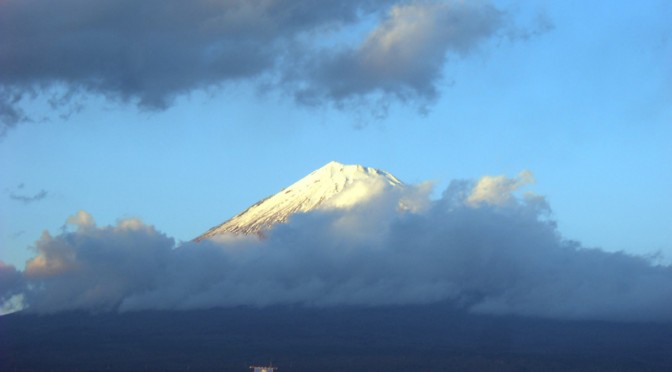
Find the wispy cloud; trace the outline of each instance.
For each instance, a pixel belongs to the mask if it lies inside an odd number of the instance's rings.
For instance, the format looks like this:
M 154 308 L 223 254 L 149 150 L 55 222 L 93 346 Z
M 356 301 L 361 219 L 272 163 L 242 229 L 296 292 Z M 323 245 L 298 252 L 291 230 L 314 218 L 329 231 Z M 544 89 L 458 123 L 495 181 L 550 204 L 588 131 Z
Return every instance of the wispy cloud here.
M 33 203 L 34 202 L 39 201 L 47 197 L 48 193 L 47 191 L 43 190 L 41 190 L 41 191 L 31 196 L 14 194 L 14 193 L 10 194 L 10 198 L 13 200 L 19 201 L 25 204 Z
M 479 193 L 479 182 L 454 181 L 439 200 L 430 200 L 426 187 L 409 187 L 405 192 L 385 191 L 352 208 L 317 211 L 296 215 L 286 224 L 275 227 L 264 239 L 231 236 L 176 246 L 175 241 L 153 227 L 135 219 L 119 221 L 116 225 L 99 227 L 85 211 L 68 220 L 69 227 L 55 237 L 46 233 L 35 243 L 36 255 L 18 275 L 13 268 L 3 268 L 14 284 L 3 287 L 5 300 L 20 293 L 30 311 L 49 312 L 73 309 L 116 310 L 209 308 L 215 306 L 290 304 L 312 306 L 415 304 L 449 301 L 475 312 L 515 314 L 557 318 L 672 321 L 672 267 L 656 264 L 646 258 L 583 247 L 580 243 L 566 240 L 559 234 L 543 196 L 521 197 L 515 187 L 497 187 L 475 205 L 468 197 Z M 521 179 L 494 178 L 501 185 L 520 185 Z M 397 209 L 400 200 L 417 202 L 418 208 Z
M 26 204 L 33 203 L 44 199 L 48 196 L 48 192 L 45 190 L 41 190 L 33 195 L 27 195 L 21 192 L 25 188 L 24 183 L 17 186 L 16 190 L 9 192 L 9 198 L 16 201 Z

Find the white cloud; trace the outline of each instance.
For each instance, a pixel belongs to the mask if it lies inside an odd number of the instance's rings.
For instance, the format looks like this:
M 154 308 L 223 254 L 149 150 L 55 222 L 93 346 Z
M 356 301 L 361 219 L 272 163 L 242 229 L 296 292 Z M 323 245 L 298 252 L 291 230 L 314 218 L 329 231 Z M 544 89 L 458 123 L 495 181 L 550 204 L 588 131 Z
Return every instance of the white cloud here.
M 95 221 L 92 215 L 85 211 L 81 210 L 75 214 L 71 216 L 66 220 L 66 224 L 73 225 L 80 229 L 90 228 L 95 226 Z
M 524 186 L 534 182 L 534 177 L 530 171 L 523 171 L 515 179 L 510 179 L 504 176 L 483 176 L 477 183 L 468 197 L 466 202 L 473 206 L 477 206 L 481 204 L 488 204 L 498 206 L 502 206 L 514 200 L 514 192 Z
M 47 312 L 73 309 L 117 310 L 206 308 L 216 306 L 295 304 L 309 306 L 414 304 L 451 301 L 475 312 L 515 314 L 559 318 L 672 321 L 672 267 L 653 264 L 642 257 L 583 248 L 577 243 L 563 239 L 547 216 L 548 208 L 542 197 L 517 197 L 514 191 L 531 180 L 528 173 L 515 178 L 485 177 L 477 182 L 455 181 L 440 200 L 429 200 L 426 189 L 411 187 L 401 193 L 387 189 L 363 203 L 347 209 L 330 209 L 295 215 L 287 224 L 276 226 L 263 240 L 229 237 L 175 246 L 174 240 L 138 220 L 122 220 L 114 226 L 98 227 L 87 223 L 87 228 L 52 236 L 45 234 L 36 244 L 37 255 L 21 274 L 11 269 L 0 270 L 15 279 L 15 285 L 3 287 L 3 300 L 22 293 L 30 311 Z M 399 210 L 400 201 L 411 198 L 424 204 L 424 208 Z M 484 195 L 477 207 L 468 201 L 471 195 Z M 78 220 L 91 221 L 91 217 L 80 212 Z M 498 186 L 484 190 L 484 183 Z
M 490 35 L 499 26 L 498 13 L 495 9 L 483 4 L 473 4 L 462 2 L 418 2 L 393 6 L 387 18 L 371 33 L 361 46 L 358 52 L 360 61 L 368 73 L 392 80 L 402 80 L 412 75 L 438 74 L 448 50 L 464 53 L 475 46 L 480 39 Z

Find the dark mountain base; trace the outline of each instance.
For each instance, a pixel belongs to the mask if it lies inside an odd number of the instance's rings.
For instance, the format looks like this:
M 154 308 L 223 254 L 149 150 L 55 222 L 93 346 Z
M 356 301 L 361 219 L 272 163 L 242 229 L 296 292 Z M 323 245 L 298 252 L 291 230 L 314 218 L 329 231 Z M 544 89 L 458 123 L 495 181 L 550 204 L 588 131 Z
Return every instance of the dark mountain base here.
M 524 318 L 470 315 L 453 309 L 447 305 L 373 308 L 312 309 L 285 307 L 258 309 L 242 308 L 176 312 L 147 311 L 122 314 L 93 314 L 77 312 L 45 316 L 14 314 L 0 318 L 0 371 L 25 370 L 200 370 L 247 371 L 249 365 L 274 363 L 280 371 L 352 371 L 365 370 L 398 371 L 492 370 L 503 371 L 539 370 L 672 370 L 672 325 L 557 321 Z

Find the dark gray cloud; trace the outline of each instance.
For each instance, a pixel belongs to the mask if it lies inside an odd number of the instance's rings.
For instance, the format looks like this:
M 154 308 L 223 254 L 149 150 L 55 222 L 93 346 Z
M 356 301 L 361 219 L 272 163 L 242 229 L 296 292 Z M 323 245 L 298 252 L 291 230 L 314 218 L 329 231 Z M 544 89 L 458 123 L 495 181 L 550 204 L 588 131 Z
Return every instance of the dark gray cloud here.
M 530 194 L 519 196 L 517 189 L 529 181 L 528 172 L 513 180 L 500 177 L 485 177 L 478 182 L 454 181 L 440 200 L 429 200 L 427 189 L 384 190 L 362 203 L 348 209 L 324 210 L 299 215 L 273 229 L 265 240 L 231 236 L 176 246 L 174 240 L 138 220 L 123 220 L 114 226 L 98 227 L 85 211 L 67 220 L 71 227 L 55 237 L 46 233 L 35 245 L 36 254 L 22 273 L 23 302 L 34 312 L 49 312 L 72 309 L 115 310 L 210 308 L 216 306 L 291 304 L 314 306 L 412 304 L 452 301 L 474 312 L 529 315 L 555 318 L 672 321 L 672 267 L 655 264 L 643 257 L 586 248 L 559 235 L 544 197 Z M 17 290 L 8 287 L 3 290 L 15 294 Z M 403 199 L 404 212 L 397 209 Z
M 20 298 L 21 294 L 25 289 L 22 273 L 12 266 L 0 261 L 0 315 L 15 310 L 19 310 L 21 307 L 21 300 Z
M 314 0 L 245 0 L 211 1 L 150 0 L 146 1 L 118 0 L 87 1 L 83 0 L 7 0 L 0 3 L 0 114 L 3 132 L 28 117 L 18 105 L 27 92 L 38 94 L 45 89 L 56 88 L 71 92 L 92 93 L 151 109 L 162 109 L 170 105 L 174 98 L 201 88 L 222 86 L 235 81 L 264 81 L 290 90 L 301 103 L 343 104 L 370 94 L 380 94 L 406 100 L 435 98 L 437 94 L 436 86 L 447 51 L 464 54 L 503 26 L 504 14 L 486 2 L 373 0 L 320 1 Z M 366 18 L 380 22 L 360 45 L 335 51 L 319 43 L 325 38 L 362 23 Z
M 412 2 L 394 6 L 383 20 L 358 47 L 337 51 L 325 51 L 311 62 L 305 88 L 298 91 L 298 97 L 306 103 L 319 103 L 334 101 L 340 104 L 377 94 L 394 97 L 402 101 L 415 100 L 432 102 L 438 95 L 437 83 L 442 79 L 442 70 L 449 52 L 459 55 L 465 55 L 485 39 L 494 35 L 504 25 L 505 13 L 484 2 Z
M 16 105 L 21 101 L 22 95 L 19 89 L 10 89 L 0 86 L 0 137 L 4 136 L 8 130 L 14 127 L 19 123 L 32 120 Z M 2 78 L 0 74 L 0 82 Z

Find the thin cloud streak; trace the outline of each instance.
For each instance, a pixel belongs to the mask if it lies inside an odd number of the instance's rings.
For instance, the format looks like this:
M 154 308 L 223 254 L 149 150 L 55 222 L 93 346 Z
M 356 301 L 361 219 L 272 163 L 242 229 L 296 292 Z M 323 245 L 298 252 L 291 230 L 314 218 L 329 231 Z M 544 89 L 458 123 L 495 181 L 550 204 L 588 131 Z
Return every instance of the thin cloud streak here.
M 114 226 L 99 227 L 85 211 L 69 219 L 67 229 L 55 236 L 45 233 L 35 244 L 36 255 L 21 273 L 10 267 L 1 267 L 5 275 L 15 279 L 1 289 L 3 301 L 20 295 L 28 311 L 44 313 L 78 309 L 101 311 L 130 311 L 146 309 L 190 309 L 246 305 L 259 306 L 282 304 L 323 307 L 348 305 L 361 306 L 420 304 L 448 301 L 476 313 L 513 314 L 565 319 L 599 319 L 637 321 L 672 321 L 672 267 L 654 264 L 646 258 L 582 247 L 580 243 L 564 239 L 558 232 L 546 200 L 536 194 L 519 195 L 521 185 L 532 177 L 524 172 L 519 178 L 485 177 L 478 181 L 454 181 L 439 200 L 430 200 L 427 186 L 410 187 L 403 191 L 384 189 L 362 203 L 346 209 L 316 211 L 296 215 L 286 224 L 276 226 L 263 241 L 252 237 L 230 236 L 179 245 L 171 238 L 137 219 L 121 220 Z M 469 200 L 482 193 L 482 182 L 507 186 L 494 189 L 504 194 L 497 198 L 481 198 L 476 205 Z M 413 207 L 399 210 L 400 201 Z
M 22 195 L 15 193 L 10 193 L 9 197 L 13 200 L 21 202 L 25 204 L 28 204 L 36 202 L 44 199 L 48 196 L 48 192 L 46 190 L 42 190 L 40 191 L 34 195 L 30 196 L 31 195 Z

